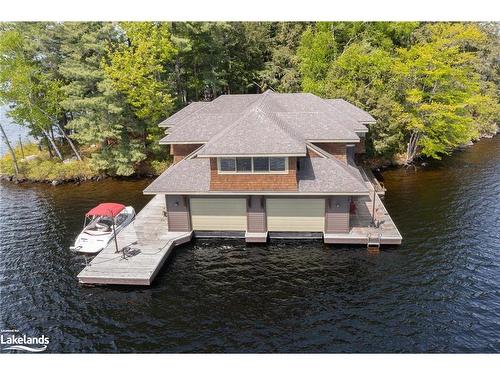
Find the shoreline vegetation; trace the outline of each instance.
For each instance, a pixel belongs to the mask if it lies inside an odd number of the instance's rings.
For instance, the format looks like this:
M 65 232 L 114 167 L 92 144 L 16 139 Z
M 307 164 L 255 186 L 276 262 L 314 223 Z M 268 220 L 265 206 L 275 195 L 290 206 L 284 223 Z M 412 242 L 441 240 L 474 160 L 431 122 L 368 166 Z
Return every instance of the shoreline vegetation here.
M 192 102 L 213 100 L 223 94 L 259 93 L 269 89 L 282 93 L 299 92 L 312 93 L 325 98 L 342 98 L 371 113 L 378 121 L 370 127 L 367 139 L 366 165 L 375 168 L 390 165 L 416 165 L 439 159 L 472 142 L 497 134 L 500 117 L 499 91 L 500 87 L 500 23 L 442 22 L 35 22 L 0 23 L 0 105 L 7 107 L 7 116 L 15 123 L 26 128 L 35 144 L 11 146 L 0 122 L 0 128 L 9 152 L 0 159 L 0 178 L 9 180 L 58 183 L 115 177 L 152 176 L 162 173 L 171 163 L 168 146 L 160 146 L 158 142 L 164 135 L 158 123 Z
M 91 158 L 86 155 L 86 151 L 82 152 L 82 157 L 80 161 L 74 156 L 61 160 L 51 157 L 48 151 L 40 149 L 39 145 L 32 143 L 28 143 L 12 148 L 17 160 L 18 168 L 18 173 L 16 174 L 13 161 L 12 154 L 6 153 L 0 160 L 0 181 L 10 181 L 16 183 L 50 183 L 55 186 L 65 183 L 79 183 L 87 181 L 99 181 L 109 177 L 130 178 L 148 178 L 156 176 L 162 173 L 170 164 L 170 158 L 164 161 L 152 160 L 148 160 L 144 161 L 134 174 L 127 176 L 113 176 L 98 170 L 92 165 Z
M 137 172 L 129 176 L 114 176 L 103 173 L 93 168 L 90 159 L 84 156 L 81 161 L 73 157 L 62 161 L 55 160 L 39 149 L 38 145 L 30 143 L 22 146 L 18 146 L 13 149 L 18 160 L 19 172 L 17 178 L 14 169 L 11 155 L 7 154 L 0 158 L 0 181 L 7 181 L 15 183 L 49 183 L 55 186 L 68 183 L 79 183 L 91 181 L 97 182 L 109 178 L 137 179 L 157 177 L 171 165 L 171 160 L 161 161 L 154 160 L 144 163 L 141 172 Z M 409 167 L 404 162 L 404 157 L 390 159 L 379 157 L 371 157 L 363 159 L 361 163 L 373 170 L 379 171 L 384 169 Z M 456 148 L 453 152 L 459 152 L 471 146 L 485 138 L 492 138 L 498 134 L 487 134 L 474 141 Z M 410 165 L 416 168 L 424 168 L 431 165 L 433 159 L 424 158 Z

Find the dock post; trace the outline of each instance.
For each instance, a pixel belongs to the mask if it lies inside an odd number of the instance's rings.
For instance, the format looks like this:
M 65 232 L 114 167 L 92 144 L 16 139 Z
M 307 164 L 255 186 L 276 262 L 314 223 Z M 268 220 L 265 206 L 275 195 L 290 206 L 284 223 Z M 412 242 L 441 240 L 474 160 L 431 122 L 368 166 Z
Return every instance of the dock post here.
M 375 199 L 376 193 L 374 188 L 373 193 L 372 210 L 372 224 L 374 228 L 375 226 Z

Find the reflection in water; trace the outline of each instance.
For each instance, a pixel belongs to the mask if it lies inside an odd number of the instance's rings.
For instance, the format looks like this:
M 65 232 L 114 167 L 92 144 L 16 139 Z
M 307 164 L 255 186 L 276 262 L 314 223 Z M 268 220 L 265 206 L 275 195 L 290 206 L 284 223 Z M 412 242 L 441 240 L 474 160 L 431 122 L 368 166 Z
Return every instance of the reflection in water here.
M 498 352 L 500 348 L 500 305 L 498 252 L 499 248 L 500 142 L 498 137 L 480 143 L 424 170 L 390 170 L 383 174 L 388 191 L 385 203 L 404 238 L 403 246 L 384 250 L 378 255 L 369 255 L 363 247 L 327 246 L 318 241 L 273 241 L 266 246 L 247 246 L 241 241 L 200 240 L 178 248 L 151 288 L 111 287 L 84 287 L 77 284 L 76 275 L 84 267 L 84 257 L 70 252 L 68 248 L 81 229 L 84 212 L 100 201 L 114 201 L 133 205 L 138 212 L 150 198 L 140 193 L 150 181 L 112 181 L 55 187 L 2 184 L 0 235 L 1 329 L 17 329 L 26 334 L 44 334 L 50 338 L 49 350 L 53 352 L 421 352 Z

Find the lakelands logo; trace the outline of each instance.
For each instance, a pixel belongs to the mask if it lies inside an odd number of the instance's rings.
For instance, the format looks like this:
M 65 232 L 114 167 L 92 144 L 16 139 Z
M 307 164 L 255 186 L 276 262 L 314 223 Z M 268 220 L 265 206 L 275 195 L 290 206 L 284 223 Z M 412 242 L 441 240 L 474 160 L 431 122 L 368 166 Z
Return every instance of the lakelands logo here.
M 12 351 L 41 352 L 46 350 L 49 343 L 49 338 L 43 335 L 36 337 L 28 336 L 24 334 L 22 335 L 16 330 L 5 330 L 0 332 L 0 344 L 3 352 L 7 350 Z

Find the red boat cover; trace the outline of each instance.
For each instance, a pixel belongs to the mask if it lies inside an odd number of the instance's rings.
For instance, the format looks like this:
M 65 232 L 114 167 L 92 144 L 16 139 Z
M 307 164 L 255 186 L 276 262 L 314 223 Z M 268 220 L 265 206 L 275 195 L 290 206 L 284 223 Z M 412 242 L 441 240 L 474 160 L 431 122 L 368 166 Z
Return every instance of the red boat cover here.
M 86 216 L 105 216 L 114 217 L 118 215 L 125 207 L 124 205 L 117 203 L 102 203 L 87 212 Z

